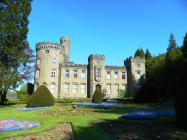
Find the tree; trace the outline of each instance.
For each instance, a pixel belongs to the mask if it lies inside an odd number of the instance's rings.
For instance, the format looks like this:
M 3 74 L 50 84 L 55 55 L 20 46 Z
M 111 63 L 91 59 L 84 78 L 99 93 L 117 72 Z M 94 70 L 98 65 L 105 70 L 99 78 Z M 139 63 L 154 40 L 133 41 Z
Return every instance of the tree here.
M 147 49 L 146 48 L 145 59 L 147 60 L 152 58 L 152 56 L 149 50 Z
M 30 78 L 31 71 L 32 71 L 30 63 L 34 62 L 33 56 L 33 52 L 29 46 L 28 41 L 27 43 L 28 23 L 29 23 L 28 18 L 29 15 L 31 10 L 31 0 L 1 0 L 0 3 L 0 57 L 0 104 L 4 104 L 6 100 L 6 95 L 9 89 L 15 89 L 22 81 L 22 80 Z
M 173 34 L 171 33 L 169 41 L 169 45 L 168 46 L 170 47 L 167 48 L 167 52 L 169 52 L 176 49 L 177 47 L 177 45 Z
M 145 54 L 142 48 L 138 49 L 137 49 L 135 53 L 134 57 L 139 57 L 144 58 L 145 56 Z
M 186 33 L 184 38 L 183 43 L 182 50 L 184 59 L 185 58 L 187 58 L 187 33 Z
M 169 65 L 170 65 L 182 59 L 182 55 L 183 55 L 180 48 L 178 48 L 173 34 L 171 34 L 170 37 L 169 41 L 169 45 L 168 46 L 170 47 L 167 48 L 166 59 L 166 64 Z

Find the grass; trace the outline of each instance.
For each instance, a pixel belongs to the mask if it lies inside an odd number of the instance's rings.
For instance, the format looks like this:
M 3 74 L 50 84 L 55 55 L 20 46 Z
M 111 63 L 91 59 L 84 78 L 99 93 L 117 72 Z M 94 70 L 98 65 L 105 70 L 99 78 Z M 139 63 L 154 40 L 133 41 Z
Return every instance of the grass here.
M 106 132 L 96 125 L 93 124 L 94 121 L 101 120 L 118 120 L 121 114 L 128 112 L 134 109 L 147 108 L 151 108 L 156 106 L 153 104 L 121 104 L 108 110 L 103 109 L 99 109 L 91 107 L 79 107 L 74 110 L 72 109 L 71 104 L 68 104 L 56 103 L 55 106 L 49 108 L 44 110 L 27 111 L 23 111 L 17 110 L 17 108 L 26 106 L 25 105 L 25 104 L 18 105 L 0 106 L 0 120 L 6 119 L 25 120 L 39 121 L 42 124 L 38 127 L 26 130 L 17 131 L 11 132 L 0 132 L 0 139 L 4 138 L 17 136 L 20 135 L 27 135 L 33 133 L 39 133 L 39 132 L 54 128 L 57 124 L 67 122 L 71 123 L 73 127 L 73 129 L 76 139 L 87 140 L 96 140 L 94 139 L 101 140 L 111 140 L 111 138 Z M 124 120 L 127 121 L 129 120 Z

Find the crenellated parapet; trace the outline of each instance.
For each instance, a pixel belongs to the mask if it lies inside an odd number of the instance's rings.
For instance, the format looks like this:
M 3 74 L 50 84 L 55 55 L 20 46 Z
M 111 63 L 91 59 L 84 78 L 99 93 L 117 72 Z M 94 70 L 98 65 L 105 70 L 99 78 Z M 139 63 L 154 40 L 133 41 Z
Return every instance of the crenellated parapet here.
M 110 70 L 117 70 L 118 69 L 119 70 L 123 70 L 127 68 L 124 66 L 111 66 L 107 65 L 106 64 L 105 69 Z
M 73 68 L 87 68 L 87 65 L 85 64 L 78 64 L 70 63 L 66 63 L 62 64 L 61 62 L 60 67 Z
M 62 49 L 62 48 L 61 44 L 57 43 L 49 42 L 40 42 L 36 44 L 36 51 L 43 49 Z
M 91 54 L 88 59 L 88 63 L 89 62 L 93 60 L 100 60 L 104 61 L 105 60 L 105 56 L 100 54 Z

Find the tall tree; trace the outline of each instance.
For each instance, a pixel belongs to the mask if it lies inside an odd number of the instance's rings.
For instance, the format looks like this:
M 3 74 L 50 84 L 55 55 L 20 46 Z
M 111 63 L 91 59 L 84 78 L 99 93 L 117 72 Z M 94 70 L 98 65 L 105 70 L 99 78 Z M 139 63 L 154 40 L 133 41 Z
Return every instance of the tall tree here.
M 178 48 L 173 34 L 171 34 L 170 37 L 169 41 L 169 45 L 168 46 L 170 47 L 167 48 L 166 59 L 166 64 L 172 64 L 176 62 L 181 59 L 182 59 L 182 53 L 180 49 L 181 48 Z
M 146 49 L 145 57 L 146 59 L 147 60 L 151 58 L 152 58 L 152 56 L 149 50 L 150 49 Z
M 185 58 L 187 58 L 187 33 L 186 33 L 184 38 L 183 43 L 182 50 L 184 59 Z
M 169 45 L 168 46 L 170 47 L 167 48 L 167 52 L 169 52 L 176 49 L 177 47 L 177 45 L 173 34 L 171 33 L 169 41 Z
M 142 48 L 138 49 L 137 49 L 134 55 L 134 57 L 139 57 L 144 58 L 145 56 L 145 54 Z
M 24 79 L 30 78 L 30 74 L 32 70 L 30 65 L 28 64 L 32 62 L 33 62 L 33 54 L 31 49 L 27 41 L 28 26 L 29 20 L 28 22 L 28 17 L 30 13 L 31 9 L 31 0 L 1 0 L 0 3 L 0 104 L 4 103 L 6 99 L 6 95 L 8 90 L 16 88 L 19 84 Z

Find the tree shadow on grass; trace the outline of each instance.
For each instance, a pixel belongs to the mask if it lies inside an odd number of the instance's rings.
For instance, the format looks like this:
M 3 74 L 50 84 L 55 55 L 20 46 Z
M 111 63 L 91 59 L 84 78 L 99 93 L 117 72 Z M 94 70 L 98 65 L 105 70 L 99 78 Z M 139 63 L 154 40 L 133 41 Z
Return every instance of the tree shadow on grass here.
M 166 119 L 146 120 L 130 120 L 119 118 L 120 119 L 112 120 L 103 119 L 105 120 L 99 120 L 89 123 L 91 124 L 87 127 L 81 127 L 77 128 L 80 130 L 76 131 L 76 136 L 78 139 L 85 140 L 87 139 L 92 140 L 121 140 L 186 140 L 187 138 L 187 132 L 184 131 L 178 128 L 174 120 L 175 119 Z
M 176 124 L 174 120 L 151 120 L 143 121 L 131 120 L 131 121 L 123 119 L 120 119 L 116 120 L 104 120 L 95 124 L 99 126 L 104 130 L 115 140 L 183 140 L 187 139 L 187 133 L 184 131 L 180 129 L 178 129 Z
M 106 135 L 105 136 L 109 135 L 110 139 L 119 140 L 186 140 L 187 138 L 187 133 L 184 131 L 178 128 L 175 121 L 175 117 L 162 118 L 158 118 L 151 120 L 132 120 L 124 119 L 119 117 L 118 119 L 114 120 L 105 119 L 92 122 L 90 126 L 88 127 L 80 127 L 79 133 L 79 137 L 80 136 L 85 133 L 88 133 L 88 131 L 93 131 L 92 133 L 99 131 L 103 133 L 101 134 L 97 134 L 101 136 L 102 137 L 95 136 L 95 139 L 99 139 L 103 140 L 106 139 L 102 136 Z M 164 109 L 159 107 L 158 108 L 157 104 L 132 104 L 126 103 L 128 104 L 122 104 L 108 109 L 100 107 L 98 108 L 93 108 L 94 112 L 109 113 L 121 115 L 128 112 L 135 110 L 148 109 Z M 98 128 L 96 129 L 93 128 Z

